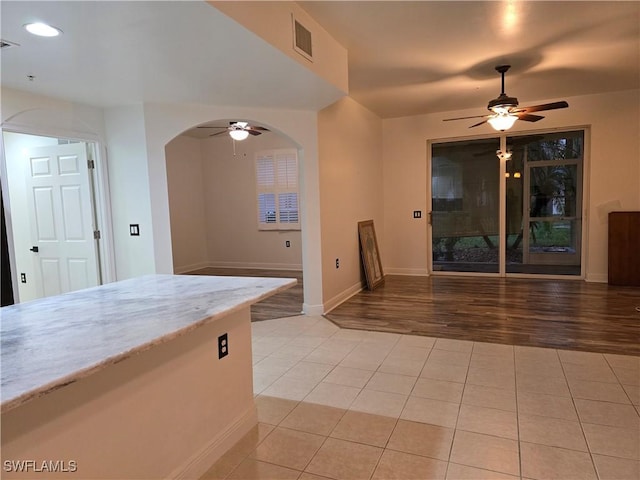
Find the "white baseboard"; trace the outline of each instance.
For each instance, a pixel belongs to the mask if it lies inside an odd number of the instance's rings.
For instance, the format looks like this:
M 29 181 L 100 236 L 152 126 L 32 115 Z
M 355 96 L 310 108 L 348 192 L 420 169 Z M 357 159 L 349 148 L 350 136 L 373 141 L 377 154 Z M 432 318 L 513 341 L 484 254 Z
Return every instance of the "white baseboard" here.
M 202 262 L 183 266 L 174 266 L 174 274 L 182 274 L 199 270 L 206 268 L 218 268 L 241 269 L 253 269 L 276 270 L 281 270 L 302 271 L 302 264 L 263 263 L 228 262 Z
M 212 465 L 257 424 L 257 413 L 254 403 L 252 407 L 242 415 L 227 429 L 219 434 L 186 462 L 178 468 L 167 478 L 183 480 L 199 479 Z
M 324 312 L 328 313 L 335 308 L 346 301 L 350 298 L 363 290 L 363 286 L 361 282 L 358 282 L 342 292 L 330 299 L 324 303 Z
M 205 266 L 215 268 L 255 269 L 276 270 L 285 270 L 302 271 L 302 264 L 267 263 L 231 262 L 210 262 Z
M 587 274 L 586 279 L 585 277 L 585 282 L 600 283 L 608 283 L 608 274 Z
M 427 269 L 407 268 L 389 268 L 385 267 L 385 274 L 395 275 L 418 276 L 429 276 L 429 273 Z
M 209 266 L 209 262 L 201 262 L 193 264 L 182 266 L 175 266 L 174 269 L 174 274 L 182 274 L 198 270 L 205 268 Z
M 318 305 L 312 305 L 305 303 L 303 303 L 302 312 L 304 315 L 313 316 L 318 316 L 323 314 L 324 312 L 324 308 L 322 304 Z

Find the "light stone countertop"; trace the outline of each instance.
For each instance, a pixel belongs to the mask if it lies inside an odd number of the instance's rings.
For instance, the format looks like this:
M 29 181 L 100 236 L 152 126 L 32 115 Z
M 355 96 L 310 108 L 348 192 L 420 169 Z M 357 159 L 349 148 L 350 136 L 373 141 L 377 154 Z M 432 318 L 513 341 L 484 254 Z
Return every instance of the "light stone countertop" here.
M 73 382 L 135 353 L 148 349 L 192 330 L 205 323 L 221 318 L 295 285 L 296 279 L 276 278 L 195 276 L 185 275 L 150 275 L 0 308 L 1 411 L 6 411 L 34 398 Z

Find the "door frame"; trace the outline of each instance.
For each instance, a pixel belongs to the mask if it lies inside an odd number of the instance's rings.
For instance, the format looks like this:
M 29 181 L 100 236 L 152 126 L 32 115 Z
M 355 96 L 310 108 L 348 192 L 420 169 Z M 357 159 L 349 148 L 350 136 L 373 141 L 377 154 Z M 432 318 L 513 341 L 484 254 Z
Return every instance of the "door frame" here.
M 579 242 L 576 253 L 570 256 L 556 258 L 552 253 L 529 253 L 529 235 L 523 235 L 523 262 L 528 263 L 527 258 L 533 257 L 538 259 L 535 264 L 542 265 L 551 263 L 560 260 L 559 264 L 569 264 L 577 258 L 581 259 L 582 242 Z M 528 172 L 535 168 L 559 165 L 560 161 L 544 161 L 528 162 L 525 158 L 524 165 L 524 169 Z M 582 185 L 582 162 L 574 159 L 569 159 L 561 163 L 561 165 L 575 165 L 576 169 L 578 182 Z M 523 205 L 522 215 L 523 221 L 523 225 L 530 225 L 531 219 L 529 205 Z M 530 192 L 531 178 L 531 174 L 525 174 L 524 192 Z M 539 221 L 555 222 L 566 220 L 566 218 L 542 217 Z M 582 207 L 583 198 L 582 187 L 576 196 L 576 202 Z M 578 220 L 582 226 L 582 217 L 577 216 L 568 220 Z M 582 208 L 581 211 L 576 213 L 582 214 Z M 532 217 L 536 219 L 541 217 Z
M 495 132 L 481 135 L 431 139 L 427 139 L 426 202 L 428 214 L 426 242 L 428 275 L 441 276 L 475 276 L 496 277 L 579 280 L 585 280 L 587 271 L 588 245 L 587 236 L 589 220 L 587 213 L 589 200 L 590 162 L 590 145 L 591 131 L 589 125 L 579 125 L 536 130 Z M 506 243 L 502 239 L 506 231 L 506 161 L 500 159 L 499 209 L 499 221 L 501 241 L 499 243 L 499 273 L 438 271 L 433 269 L 433 232 L 431 223 L 432 201 L 432 148 L 434 144 L 460 141 L 479 140 L 494 138 L 498 138 L 500 142 L 500 151 L 506 151 L 507 137 L 514 137 L 572 131 L 582 130 L 584 144 L 581 185 L 582 191 L 582 202 L 581 209 L 582 219 L 581 226 L 580 275 L 560 275 L 517 273 L 506 273 Z
M 97 244 L 97 253 L 101 284 L 116 281 L 115 257 L 108 175 L 107 153 L 103 141 L 99 136 L 85 132 L 78 132 L 54 128 L 43 128 L 31 127 L 5 122 L 0 127 L 0 178 L 5 211 L 5 219 L 14 298 L 15 303 L 20 303 L 19 287 L 19 274 L 17 270 L 13 232 L 13 221 L 9 193 L 9 183 L 14 180 L 8 179 L 7 162 L 5 155 L 4 132 L 8 132 L 83 142 L 87 146 L 88 152 L 92 150 L 95 167 L 90 170 L 91 174 L 89 180 L 92 187 L 93 210 L 96 218 L 96 227 L 100 232 L 100 238 Z

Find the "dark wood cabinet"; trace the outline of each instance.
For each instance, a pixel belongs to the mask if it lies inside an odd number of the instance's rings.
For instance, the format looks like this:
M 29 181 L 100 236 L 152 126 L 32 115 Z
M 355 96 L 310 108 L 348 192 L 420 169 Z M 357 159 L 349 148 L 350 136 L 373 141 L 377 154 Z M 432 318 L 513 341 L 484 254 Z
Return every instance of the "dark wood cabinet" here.
M 610 212 L 608 228 L 608 283 L 612 285 L 640 286 L 640 211 L 630 211 L 628 212 Z

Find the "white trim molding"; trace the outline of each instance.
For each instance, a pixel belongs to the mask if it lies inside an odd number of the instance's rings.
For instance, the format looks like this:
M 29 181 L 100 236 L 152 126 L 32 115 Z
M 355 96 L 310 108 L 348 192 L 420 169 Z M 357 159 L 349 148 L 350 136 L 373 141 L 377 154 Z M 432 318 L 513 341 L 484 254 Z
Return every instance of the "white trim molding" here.
M 430 276 L 428 269 L 424 268 L 393 268 L 385 267 L 384 271 L 386 275 L 393 275 L 416 276 Z
M 324 312 L 328 313 L 332 310 L 349 299 L 363 290 L 363 284 L 360 282 L 358 282 L 332 298 L 325 302 L 324 303 Z
M 192 479 L 199 478 L 223 455 L 236 443 L 250 431 L 258 422 L 256 409 L 254 405 L 235 421 L 229 428 L 222 432 L 195 454 L 186 462 L 169 475 L 168 478 L 175 479 Z

